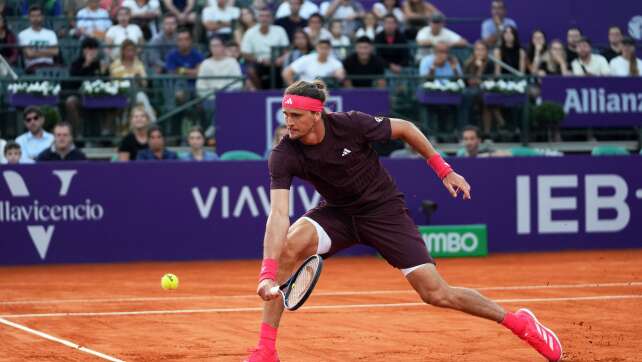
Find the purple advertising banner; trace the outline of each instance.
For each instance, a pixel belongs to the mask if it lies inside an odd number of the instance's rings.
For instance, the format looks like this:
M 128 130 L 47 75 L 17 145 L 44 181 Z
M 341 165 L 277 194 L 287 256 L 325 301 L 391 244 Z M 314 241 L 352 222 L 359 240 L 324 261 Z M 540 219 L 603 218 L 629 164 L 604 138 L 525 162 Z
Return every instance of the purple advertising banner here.
M 273 131 L 284 122 L 281 106 L 282 91 L 264 91 L 260 92 L 222 92 L 216 96 L 216 125 L 217 151 L 221 153 L 231 150 L 248 150 L 263 155 L 272 148 Z M 390 115 L 390 102 L 387 90 L 377 89 L 351 89 L 349 90 L 332 90 L 325 105 L 333 111 L 341 111 L 358 110 L 375 115 Z
M 77 262 L 113 262 L 149 260 L 239 259 L 260 257 L 266 219 L 269 209 L 269 191 L 266 161 L 192 163 L 167 161 L 163 163 L 106 164 L 102 163 L 64 163 L 3 167 L 0 173 L 0 264 L 72 263 Z M 551 251 L 573 249 L 642 247 L 642 156 L 607 157 L 570 156 L 554 158 L 452 159 L 451 163 L 472 185 L 472 200 L 452 199 L 432 172 L 421 160 L 384 160 L 385 164 L 406 196 L 407 204 L 417 224 L 427 224 L 420 210 L 422 200 L 432 200 L 439 205 L 431 220 L 434 225 L 487 224 L 489 252 L 528 251 Z M 291 220 L 318 204 L 320 196 L 309 186 L 298 183 L 291 190 Z M 356 249 L 352 253 L 363 253 L 365 249 Z
M 636 77 L 543 77 L 542 82 L 542 98 L 547 101 L 553 101 L 562 104 L 566 113 L 566 117 L 562 124 L 563 127 L 607 127 L 638 126 L 642 125 L 642 78 Z

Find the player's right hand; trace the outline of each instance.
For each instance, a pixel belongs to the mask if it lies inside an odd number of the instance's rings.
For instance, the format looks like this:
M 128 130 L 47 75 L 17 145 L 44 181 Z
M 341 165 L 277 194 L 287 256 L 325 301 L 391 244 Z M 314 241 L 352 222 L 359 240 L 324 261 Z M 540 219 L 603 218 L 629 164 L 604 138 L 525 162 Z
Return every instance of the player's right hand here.
M 257 293 L 263 301 L 268 301 L 273 300 L 279 297 L 280 293 L 279 292 L 273 293 L 273 288 L 276 287 L 278 291 L 278 286 L 275 281 L 269 279 L 265 279 L 260 281 L 257 288 Z

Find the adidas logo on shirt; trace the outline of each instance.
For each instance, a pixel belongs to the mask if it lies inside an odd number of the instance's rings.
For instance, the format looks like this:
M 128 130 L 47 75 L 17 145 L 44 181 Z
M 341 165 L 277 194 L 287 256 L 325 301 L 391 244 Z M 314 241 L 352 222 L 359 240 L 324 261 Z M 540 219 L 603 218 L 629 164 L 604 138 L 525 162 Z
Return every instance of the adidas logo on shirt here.
M 342 157 L 344 157 L 352 152 L 349 149 L 345 148 L 344 148 L 342 153 Z

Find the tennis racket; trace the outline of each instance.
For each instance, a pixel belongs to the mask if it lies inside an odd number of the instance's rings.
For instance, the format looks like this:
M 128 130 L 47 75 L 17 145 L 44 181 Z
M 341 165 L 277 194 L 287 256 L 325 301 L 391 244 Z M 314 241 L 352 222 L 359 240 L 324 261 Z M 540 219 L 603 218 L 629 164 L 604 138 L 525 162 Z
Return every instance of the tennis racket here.
M 285 308 L 292 311 L 296 310 L 304 304 L 312 292 L 319 278 L 323 265 L 323 261 L 321 255 L 313 255 L 306 260 L 286 282 L 271 289 L 272 294 L 280 293 L 282 297 L 283 303 Z

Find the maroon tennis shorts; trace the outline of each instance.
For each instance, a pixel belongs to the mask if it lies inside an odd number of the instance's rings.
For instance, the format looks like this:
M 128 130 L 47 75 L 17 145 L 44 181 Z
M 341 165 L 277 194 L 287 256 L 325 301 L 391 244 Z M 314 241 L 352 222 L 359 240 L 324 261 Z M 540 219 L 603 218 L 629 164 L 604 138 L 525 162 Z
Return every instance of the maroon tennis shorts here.
M 399 201 L 376 209 L 364 215 L 350 215 L 343 212 L 340 208 L 332 207 L 322 204 L 308 211 L 304 216 L 316 221 L 325 231 L 331 239 L 331 247 L 329 251 L 321 256 L 326 258 L 355 244 L 364 244 L 375 248 L 389 264 L 396 268 L 404 269 L 428 263 L 435 263 L 431 257 L 423 240 L 403 201 Z

